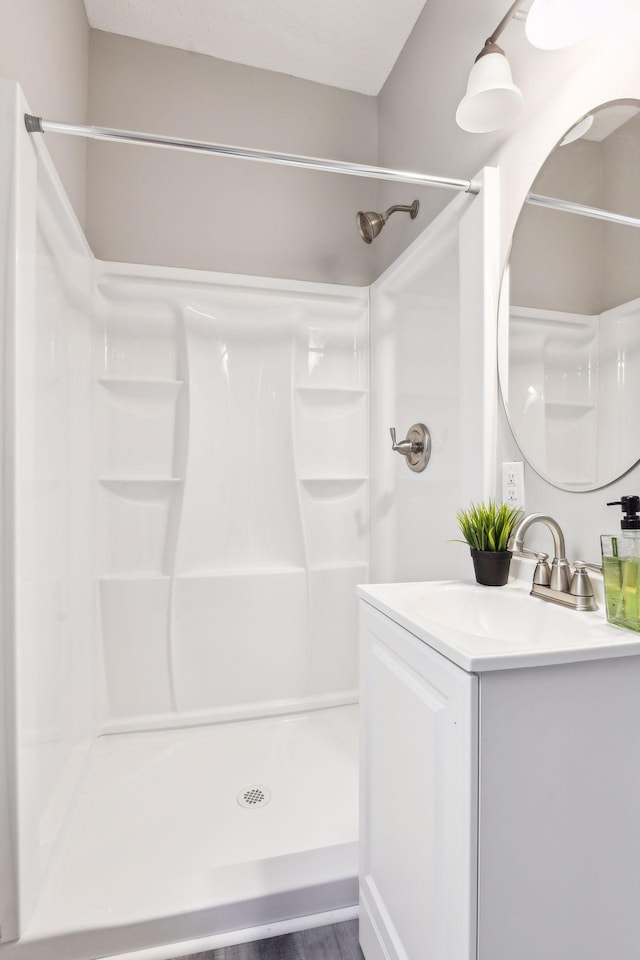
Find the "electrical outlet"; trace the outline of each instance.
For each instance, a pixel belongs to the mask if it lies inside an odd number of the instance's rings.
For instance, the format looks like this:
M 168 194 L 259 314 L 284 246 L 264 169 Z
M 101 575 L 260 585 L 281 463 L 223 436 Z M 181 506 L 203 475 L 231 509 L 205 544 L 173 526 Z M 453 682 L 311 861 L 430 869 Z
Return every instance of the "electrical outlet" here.
M 525 501 L 524 478 L 524 465 L 522 461 L 502 462 L 502 500 L 510 506 L 524 509 Z

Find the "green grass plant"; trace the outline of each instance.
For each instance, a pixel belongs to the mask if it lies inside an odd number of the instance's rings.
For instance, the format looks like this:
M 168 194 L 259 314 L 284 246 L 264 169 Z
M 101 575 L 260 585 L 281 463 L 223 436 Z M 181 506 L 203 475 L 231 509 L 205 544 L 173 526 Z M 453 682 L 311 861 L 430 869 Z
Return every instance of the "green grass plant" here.
M 506 551 L 510 536 L 517 523 L 521 513 L 520 509 L 511 507 L 504 503 L 498 505 L 496 501 L 490 500 L 486 503 L 472 504 L 468 510 L 458 511 L 456 515 L 464 540 L 472 549 L 491 552 Z

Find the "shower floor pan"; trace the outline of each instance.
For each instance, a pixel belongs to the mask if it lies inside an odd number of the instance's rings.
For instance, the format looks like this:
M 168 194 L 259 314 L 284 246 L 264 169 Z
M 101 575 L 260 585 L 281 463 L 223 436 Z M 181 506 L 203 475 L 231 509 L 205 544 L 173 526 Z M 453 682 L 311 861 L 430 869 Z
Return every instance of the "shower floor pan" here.
M 86 772 L 46 878 L 45 888 L 15 960 L 73 960 L 121 953 L 340 909 L 357 903 L 357 706 L 346 706 L 297 715 L 186 729 L 102 736 L 94 743 Z

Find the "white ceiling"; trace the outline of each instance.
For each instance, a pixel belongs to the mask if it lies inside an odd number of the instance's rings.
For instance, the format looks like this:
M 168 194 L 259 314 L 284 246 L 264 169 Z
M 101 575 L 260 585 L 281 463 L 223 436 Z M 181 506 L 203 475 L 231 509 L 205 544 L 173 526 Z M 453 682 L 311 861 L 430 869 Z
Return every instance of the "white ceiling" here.
M 90 26 L 97 29 L 196 52 L 243 64 L 275 71 L 369 95 L 377 95 L 389 74 L 424 5 L 426 0 L 84 0 Z

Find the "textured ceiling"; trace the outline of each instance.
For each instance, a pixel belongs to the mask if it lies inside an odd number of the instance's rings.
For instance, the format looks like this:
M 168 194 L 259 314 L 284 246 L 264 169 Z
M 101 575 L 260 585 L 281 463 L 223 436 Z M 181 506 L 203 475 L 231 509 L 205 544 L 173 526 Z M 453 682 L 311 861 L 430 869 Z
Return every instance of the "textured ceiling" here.
M 239 63 L 271 70 L 369 95 L 377 95 L 392 68 L 424 5 L 426 0 L 84 0 L 91 28 L 209 55 Z

